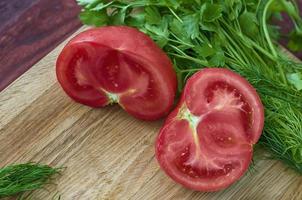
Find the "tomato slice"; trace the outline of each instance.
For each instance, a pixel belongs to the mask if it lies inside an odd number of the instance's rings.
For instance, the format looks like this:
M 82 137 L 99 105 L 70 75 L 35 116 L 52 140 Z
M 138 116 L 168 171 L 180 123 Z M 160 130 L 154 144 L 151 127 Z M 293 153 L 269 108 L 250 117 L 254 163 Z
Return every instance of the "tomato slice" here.
M 61 85 L 67 94 L 76 101 L 83 104 L 94 107 L 102 107 L 114 103 L 118 103 L 129 113 L 138 118 L 146 120 L 154 120 L 163 117 L 169 112 L 173 105 L 177 86 L 176 75 L 171 62 L 165 53 L 146 35 L 133 28 L 122 26 L 109 26 L 107 27 L 97 28 L 91 29 L 80 34 L 71 40 L 65 47 L 58 58 L 56 67 L 57 77 Z
M 178 106 L 167 119 L 156 140 L 156 156 L 162 169 L 174 180 L 188 188 L 200 191 L 215 191 L 223 189 L 229 186 L 240 178 L 248 168 L 252 158 L 253 150 L 253 146 L 258 140 L 262 132 L 264 121 L 263 105 L 255 89 L 244 79 L 230 70 L 224 69 L 212 68 L 202 70 L 191 77 L 187 83 Z

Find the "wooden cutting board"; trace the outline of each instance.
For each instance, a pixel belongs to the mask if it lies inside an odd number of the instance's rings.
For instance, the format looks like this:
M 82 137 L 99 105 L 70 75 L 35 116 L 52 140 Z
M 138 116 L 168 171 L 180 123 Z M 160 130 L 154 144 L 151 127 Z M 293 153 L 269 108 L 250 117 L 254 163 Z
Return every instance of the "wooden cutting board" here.
M 129 199 L 146 200 L 152 199 L 161 200 L 175 199 L 184 200 L 198 199 L 209 200 L 253 200 L 302 199 L 302 177 L 293 171 L 285 167 L 281 162 L 269 160 L 256 159 L 254 170 L 249 171 L 240 181 L 224 191 L 213 193 L 196 192 L 186 189 L 175 183 L 160 170 L 154 155 L 154 140 L 163 122 L 144 122 L 133 118 L 117 106 L 112 106 L 101 109 L 92 109 L 73 102 L 67 97 L 58 84 L 56 80 L 54 67 L 57 56 L 66 42 L 64 42 L 22 76 L 0 93 L 0 167 L 10 164 L 32 161 L 58 166 L 66 167 L 61 176 L 57 177 L 56 184 L 48 186 L 46 190 L 35 191 L 33 195 L 34 199 L 50 200 L 57 192 L 63 200 L 75 200 L 79 199 L 90 200 L 113 200 L 118 199 L 125 200 Z

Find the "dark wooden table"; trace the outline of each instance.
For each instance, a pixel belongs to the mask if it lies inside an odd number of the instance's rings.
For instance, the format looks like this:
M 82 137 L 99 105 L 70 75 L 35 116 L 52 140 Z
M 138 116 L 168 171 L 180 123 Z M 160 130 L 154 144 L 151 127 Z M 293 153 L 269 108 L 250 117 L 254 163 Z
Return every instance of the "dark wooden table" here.
M 78 16 L 80 9 L 74 0 L 0 0 L 0 83 L 0 92 L 8 85 L 26 71 L 55 47 L 62 41 L 81 26 Z M 282 22 L 285 32 L 290 28 L 291 24 Z M 301 10 L 302 8 L 302 0 L 298 0 Z M 302 52 L 297 54 L 298 57 L 302 58 Z M 281 41 L 281 43 L 285 44 L 286 40 Z
M 81 24 L 77 16 L 80 10 L 75 1 L 76 0 L 0 0 L 0 82 L 0 91 L 26 71 L 34 64 L 43 57 L 67 37 L 81 26 Z

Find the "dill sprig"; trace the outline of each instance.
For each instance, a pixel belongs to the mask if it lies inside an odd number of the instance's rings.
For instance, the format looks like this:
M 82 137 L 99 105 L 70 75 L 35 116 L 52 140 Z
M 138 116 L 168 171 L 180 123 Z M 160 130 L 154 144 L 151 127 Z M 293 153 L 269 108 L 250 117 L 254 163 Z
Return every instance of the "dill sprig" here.
M 49 166 L 45 165 L 30 163 L 25 164 L 20 164 L 7 166 L 0 169 L 0 198 L 5 197 L 11 196 L 19 194 L 23 192 L 30 191 L 43 188 L 47 184 L 51 183 L 51 177 L 56 174 L 60 173 L 60 168 L 53 168 Z

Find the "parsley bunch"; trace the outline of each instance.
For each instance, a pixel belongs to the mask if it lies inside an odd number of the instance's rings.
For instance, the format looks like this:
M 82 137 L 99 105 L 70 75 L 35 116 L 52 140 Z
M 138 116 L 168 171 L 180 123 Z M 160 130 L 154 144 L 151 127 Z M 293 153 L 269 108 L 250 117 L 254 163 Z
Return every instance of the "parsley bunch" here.
M 260 142 L 271 152 L 273 157 L 282 160 L 302 174 L 302 65 L 289 59 L 287 55 L 277 47 L 278 28 L 268 24 L 267 20 L 273 16 L 279 15 L 281 11 L 286 11 L 292 19 L 295 25 L 293 32 L 299 33 L 302 29 L 301 17 L 294 1 L 280 0 L 170 0 L 143 0 L 129 1 L 115 0 L 111 1 L 99 0 L 77 0 L 83 8 L 80 18 L 84 24 L 97 26 L 108 25 L 126 25 L 135 27 L 149 35 L 172 59 L 178 78 L 180 92 L 187 79 L 198 70 L 205 67 L 225 67 L 233 70 L 245 77 L 257 90 L 261 97 L 265 108 L 266 115 L 264 132 Z

